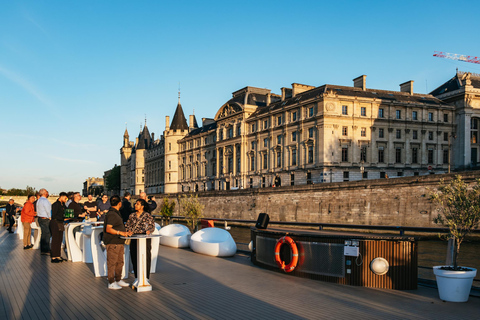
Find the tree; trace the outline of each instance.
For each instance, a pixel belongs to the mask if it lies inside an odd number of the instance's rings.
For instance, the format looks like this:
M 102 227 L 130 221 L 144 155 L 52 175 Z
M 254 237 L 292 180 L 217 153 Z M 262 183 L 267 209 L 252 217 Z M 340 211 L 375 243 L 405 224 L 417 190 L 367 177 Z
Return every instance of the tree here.
M 110 171 L 110 172 L 106 178 L 105 185 L 105 189 L 108 191 L 119 191 L 121 186 L 120 181 L 121 174 L 120 171 L 120 166 L 115 165 Z
M 199 221 L 203 216 L 203 212 L 204 206 L 198 201 L 198 197 L 192 195 L 188 196 L 184 195 L 180 200 L 180 213 L 184 216 L 187 221 L 187 224 L 193 234 L 194 233 Z
M 430 196 L 431 201 L 435 204 L 439 213 L 437 217 L 434 218 L 434 222 L 443 226 L 449 229 L 448 239 L 453 239 L 455 246 L 453 262 L 454 264 L 453 269 L 458 271 L 457 258 L 460 251 L 460 246 L 463 241 L 473 230 L 477 229 L 480 223 L 480 182 L 479 178 L 471 188 L 463 179 L 458 175 L 447 184 L 442 178 L 436 191 L 431 193 Z
M 166 217 L 167 224 L 175 209 L 175 206 L 176 204 L 174 200 L 170 201 L 169 200 L 167 197 L 164 197 L 161 207 L 161 208 L 160 212 L 165 219 Z

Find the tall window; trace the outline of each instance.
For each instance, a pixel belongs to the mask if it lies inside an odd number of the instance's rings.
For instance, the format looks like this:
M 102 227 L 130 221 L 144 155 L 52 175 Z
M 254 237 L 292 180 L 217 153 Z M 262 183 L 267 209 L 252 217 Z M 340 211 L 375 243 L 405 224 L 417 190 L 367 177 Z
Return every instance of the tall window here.
M 417 130 L 413 130 L 412 133 L 412 139 L 417 140 L 418 138 L 418 132 Z
M 312 117 L 314 114 L 314 109 L 315 108 L 311 107 L 308 109 L 308 113 L 309 117 Z
M 291 154 L 291 164 L 292 166 L 296 166 L 297 162 L 297 151 L 296 149 L 292 149 Z
M 293 132 L 292 133 L 292 142 L 293 142 L 297 141 L 297 132 L 295 131 Z
M 233 136 L 233 129 L 231 126 L 228 130 L 228 138 L 232 138 Z
M 448 114 L 444 114 L 444 122 L 448 122 Z
M 265 129 L 268 128 L 268 120 L 264 120 L 263 124 L 263 128 Z
M 433 164 L 434 160 L 434 151 L 433 149 L 429 149 L 427 155 L 428 160 L 428 164 Z
M 434 113 L 430 112 L 428 114 L 428 121 L 432 122 L 433 120 L 434 122 L 433 118 L 433 114 Z
M 297 119 L 297 112 L 295 111 L 296 112 L 292 112 L 292 121 L 296 121 Z
M 444 138 L 444 141 L 448 141 L 448 132 L 444 132 L 443 134 Z
M 314 136 L 314 129 L 313 127 L 308 129 L 309 138 L 313 138 Z
M 281 152 L 277 152 L 277 168 L 280 168 L 282 164 L 282 154 Z
M 428 134 L 428 140 L 433 140 L 433 131 L 429 131 Z
M 383 128 L 379 128 L 379 138 L 384 138 L 384 129 Z
M 348 106 L 344 105 L 342 107 L 342 114 L 344 115 L 348 115 Z
M 361 137 L 366 137 L 366 129 L 367 128 L 363 127 L 361 129 Z
M 396 110 L 396 119 L 401 119 L 401 110 Z
M 471 144 L 477 144 L 478 140 L 478 123 L 479 123 L 478 119 L 474 118 L 472 118 L 471 121 Z
M 282 116 L 278 116 L 277 119 L 277 125 L 281 125 L 282 123 Z
M 401 156 L 402 154 L 401 150 L 402 152 L 401 148 L 396 148 L 395 151 L 396 163 L 401 163 L 402 161 Z
M 263 169 L 268 169 L 268 157 L 267 153 L 264 153 L 263 156 Z
M 241 127 L 240 123 L 237 127 L 237 136 L 240 136 L 241 134 Z
M 278 135 L 277 138 L 277 144 L 282 144 L 282 135 Z
M 416 111 L 412 111 L 412 120 L 418 120 L 418 112 Z
M 343 136 L 347 136 L 348 134 L 348 128 L 347 126 L 343 126 L 342 129 L 342 134 Z
M 448 149 L 444 149 L 443 152 L 443 164 L 448 164 L 449 162 L 449 151 Z
M 361 148 L 360 155 L 360 161 L 362 162 L 366 162 L 367 148 L 366 146 L 362 146 Z
M 397 139 L 401 139 L 401 129 L 396 129 L 396 137 Z
M 253 156 L 251 156 L 250 166 L 250 170 L 253 171 L 255 170 L 255 157 Z
M 268 141 L 269 139 L 268 138 L 264 138 L 264 147 L 268 147 Z
M 378 161 L 379 163 L 383 163 L 385 162 L 384 155 L 384 149 L 383 147 L 379 147 L 378 152 Z
M 378 115 L 379 118 L 384 118 L 384 110 L 383 108 L 379 108 Z
M 342 162 L 348 162 L 348 147 L 342 147 Z
M 308 149 L 308 163 L 313 163 L 313 146 L 309 146 Z
M 251 141 L 251 150 L 254 150 L 255 148 L 255 141 Z
M 412 162 L 413 164 L 417 164 L 418 162 L 418 148 L 412 148 Z
M 365 107 L 361 107 L 361 116 L 366 116 L 366 108 Z
M 252 124 L 251 127 L 251 131 L 252 133 L 255 132 L 255 124 Z

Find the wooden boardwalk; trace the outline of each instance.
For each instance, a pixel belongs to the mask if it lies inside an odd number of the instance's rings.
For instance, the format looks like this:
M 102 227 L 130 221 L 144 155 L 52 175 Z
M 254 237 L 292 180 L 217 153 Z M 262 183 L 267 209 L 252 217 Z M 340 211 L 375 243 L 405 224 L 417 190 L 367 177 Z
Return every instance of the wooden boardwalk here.
M 466 303 L 447 303 L 439 300 L 436 289 L 422 287 L 412 291 L 396 291 L 339 285 L 295 277 L 257 267 L 251 263 L 248 255 L 239 254 L 231 258 L 214 258 L 194 253 L 188 250 L 160 247 L 157 273 L 151 275 L 152 292 L 138 293 L 128 288 L 116 291 L 107 289 L 107 278 L 94 278 L 92 264 L 64 262 L 60 264 L 51 264 L 49 256 L 41 256 L 38 250 L 23 250 L 22 243 L 15 234 L 9 234 L 1 227 L 0 234 L 0 319 L 243 319 L 341 319 L 345 318 L 366 319 L 480 319 L 480 299 L 473 297 Z

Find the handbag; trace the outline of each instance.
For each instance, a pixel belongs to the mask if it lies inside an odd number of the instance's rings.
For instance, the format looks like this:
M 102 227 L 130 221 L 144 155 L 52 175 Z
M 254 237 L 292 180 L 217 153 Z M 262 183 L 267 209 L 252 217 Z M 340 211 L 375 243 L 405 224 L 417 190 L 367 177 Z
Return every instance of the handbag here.
M 64 231 L 65 229 L 64 223 L 59 221 L 57 221 L 58 226 L 58 230 L 60 231 Z

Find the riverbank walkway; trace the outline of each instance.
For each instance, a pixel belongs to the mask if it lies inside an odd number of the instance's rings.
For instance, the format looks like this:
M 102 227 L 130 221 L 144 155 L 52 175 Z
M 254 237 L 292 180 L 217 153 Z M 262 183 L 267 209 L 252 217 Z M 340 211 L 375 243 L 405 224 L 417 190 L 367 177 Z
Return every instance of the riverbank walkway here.
M 296 277 L 253 266 L 248 255 L 240 253 L 231 258 L 216 258 L 198 254 L 188 250 L 160 246 L 157 273 L 150 275 L 153 291 L 138 293 L 129 288 L 108 291 L 106 278 L 94 278 L 92 264 L 65 262 L 58 264 L 51 264 L 49 256 L 41 256 L 38 250 L 23 250 L 22 241 L 14 234 L 9 234 L 4 227 L 0 229 L 0 319 L 244 319 L 472 319 L 480 319 L 480 298 L 471 297 L 468 303 L 449 303 L 439 300 L 436 288 L 421 287 L 411 291 L 397 291 L 340 285 Z M 134 279 L 130 274 L 129 282 Z

